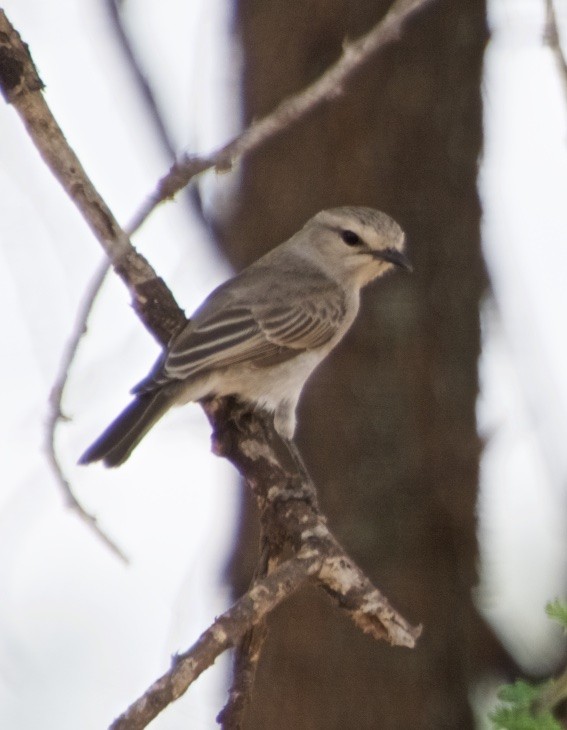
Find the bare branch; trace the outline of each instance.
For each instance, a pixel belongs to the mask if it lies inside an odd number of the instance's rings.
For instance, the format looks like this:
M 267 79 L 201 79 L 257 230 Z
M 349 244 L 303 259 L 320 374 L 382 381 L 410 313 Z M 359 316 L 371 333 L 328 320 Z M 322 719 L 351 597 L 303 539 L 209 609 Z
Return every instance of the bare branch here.
M 165 285 L 145 260 L 134 249 L 90 181 L 44 101 L 41 91 L 43 87 L 28 49 L 0 9 L 0 87 L 5 99 L 15 107 L 23 121 L 32 140 L 46 163 L 80 211 L 107 254 L 112 260 L 115 269 L 131 291 L 135 309 L 150 331 L 163 343 L 168 341 L 175 330 L 185 322 L 185 318 Z M 61 365 L 50 395 L 46 440 L 46 450 L 48 461 L 69 505 L 112 551 L 126 562 L 124 554 L 99 526 L 94 516 L 84 509 L 75 496 L 59 462 L 55 447 L 55 431 L 62 417 L 62 400 L 68 372 L 80 342 L 92 304 L 110 264 L 105 264 L 97 272 L 78 317 L 77 325 L 63 356 Z
M 127 563 L 127 558 L 117 545 L 108 537 L 98 524 L 96 518 L 85 510 L 79 502 L 73 492 L 70 484 L 63 471 L 58 459 L 55 446 L 55 438 L 57 426 L 62 420 L 66 420 L 62 410 L 62 401 L 71 365 L 74 359 L 80 342 L 86 330 L 86 320 L 106 275 L 109 269 L 108 261 L 104 261 L 94 276 L 77 317 L 77 322 L 72 336 L 65 349 L 57 375 L 49 397 L 49 407 L 46 430 L 46 445 L 47 457 L 57 481 L 62 490 L 67 504 L 121 560 Z
M 43 85 L 37 73 L 27 47 L 9 22 L 4 12 L 0 9 L 0 88 L 6 100 L 16 109 L 37 149 L 47 165 L 81 213 L 87 224 L 112 262 L 114 269 L 129 289 L 135 310 L 151 333 L 163 344 L 167 342 L 178 327 L 184 325 L 185 317 L 168 289 L 149 264 L 134 248 L 108 207 L 91 182 L 74 152 L 69 145 L 45 101 L 41 92 Z
M 235 464 L 254 493 L 260 510 L 263 533 L 269 546 L 269 575 L 256 582 L 249 592 L 211 626 L 188 652 L 175 658 L 172 669 L 158 681 L 114 723 L 113 728 L 141 728 L 187 689 L 191 682 L 226 648 L 236 646 L 242 637 L 287 596 L 309 578 L 323 587 L 365 632 L 398 646 L 413 647 L 421 629 L 410 625 L 351 560 L 327 528 L 325 517 L 320 513 L 313 484 L 294 452 L 284 445 L 262 414 L 230 397 L 201 402 L 213 428 L 213 450 Z M 42 156 L 79 209 L 133 296 L 135 309 L 147 328 L 164 344 L 186 320 L 167 288 L 143 257 L 137 253 L 84 172 L 41 96 L 41 84 L 26 47 L 0 10 L 0 85 L 7 100 L 15 106 Z M 398 35 L 403 19 L 430 0 L 398 0 L 381 24 L 371 33 L 345 49 L 343 69 L 327 72 L 338 87 L 369 53 Z M 281 129 L 264 120 L 225 148 L 214 165 L 228 164 Z M 323 92 L 318 85 L 316 101 L 309 101 L 309 89 L 291 100 L 278 107 L 275 117 L 289 124 L 322 100 L 333 96 L 330 86 Z M 53 400 L 54 419 L 59 419 L 61 392 Z M 293 558 L 274 568 L 285 550 L 292 550 Z M 258 649 L 261 643 L 251 642 L 250 651 Z M 244 664 L 253 669 L 254 660 Z
M 392 607 L 387 599 L 369 580 L 360 568 L 350 559 L 331 533 L 327 529 L 327 534 L 318 535 L 316 539 L 321 541 L 319 552 L 326 556 L 318 576 L 320 584 L 326 589 L 337 602 L 340 608 L 348 611 L 353 621 L 360 629 L 378 639 L 384 639 L 392 645 L 413 648 L 422 631 L 421 626 L 413 626 L 397 611 Z
M 367 33 L 351 44 L 345 42 L 341 57 L 316 81 L 298 93 L 283 100 L 272 113 L 255 122 L 237 137 L 207 156 L 186 155 L 174 164 L 168 173 L 159 182 L 156 189 L 136 214 L 129 227 L 130 233 L 137 230 L 159 204 L 171 198 L 201 172 L 214 167 L 217 172 L 228 171 L 235 162 L 289 127 L 324 102 L 334 99 L 343 94 L 345 83 L 353 73 L 380 49 L 399 38 L 404 24 L 412 16 L 433 0 L 396 0 L 382 20 Z
M 233 677 L 226 704 L 215 720 L 222 726 L 223 730 L 238 730 L 242 727 L 246 710 L 251 700 L 257 670 L 263 646 L 267 637 L 267 624 L 265 618 L 249 629 L 236 647 L 233 665 Z M 259 558 L 252 584 L 269 574 L 277 567 L 280 552 L 277 546 L 271 545 L 262 529 L 260 540 Z
M 225 706 L 217 716 L 216 720 L 224 730 L 240 730 L 243 726 L 244 716 L 251 699 L 257 670 L 262 650 L 268 634 L 266 618 L 258 624 L 247 631 L 236 650 L 235 654 L 232 683 L 229 692 L 228 699 Z
M 240 599 L 208 628 L 188 651 L 174 657 L 169 671 L 160 678 L 111 725 L 111 730 L 138 730 L 145 727 L 166 706 L 180 697 L 197 677 L 214 662 L 219 655 L 238 641 L 250 627 L 255 625 L 284 599 L 300 587 L 312 572 L 319 567 L 320 559 L 313 555 L 299 555 L 282 564 L 270 575 L 259 581 Z
M 391 605 L 348 556 L 326 525 L 326 519 L 319 509 L 311 480 L 303 481 L 293 462 L 282 448 L 282 443 L 269 422 L 257 417 L 248 406 L 231 397 L 201 401 L 213 428 L 213 451 L 231 461 L 244 477 L 255 496 L 261 513 L 260 519 L 273 555 L 288 545 L 298 554 L 308 550 L 322 558 L 320 572 L 312 577 L 336 599 L 340 607 L 348 612 L 357 626 L 378 639 L 384 639 L 393 645 L 413 647 L 421 632 L 421 628 L 411 626 Z
M 567 61 L 563 52 L 553 0 L 545 0 L 546 8 L 546 20 L 544 36 L 544 40 L 550 47 L 555 57 L 566 101 L 567 101 Z
M 175 160 L 176 154 L 176 149 L 172 135 L 168 131 L 167 125 L 154 92 L 133 46 L 123 20 L 122 10 L 125 4 L 122 0 L 105 0 L 106 5 L 117 40 L 135 80 L 136 85 L 140 92 L 143 101 L 148 111 L 149 118 L 152 123 L 158 138 L 169 160 Z M 200 219 L 203 224 L 207 226 L 207 221 L 204 216 L 201 199 L 197 188 L 187 189 L 185 199 L 188 209 Z M 134 229 L 126 227 L 127 234 L 132 235 Z
M 255 495 L 261 511 L 261 519 L 274 556 L 290 546 L 296 556 L 275 568 L 270 574 L 254 583 L 253 587 L 207 630 L 193 647 L 175 659 L 171 669 L 157 681 L 111 726 L 111 730 L 140 730 L 169 704 L 177 699 L 215 658 L 226 649 L 235 646 L 246 633 L 258 626 L 273 608 L 308 580 L 317 583 L 329 593 L 341 609 L 346 610 L 356 625 L 376 639 L 384 639 L 393 645 L 414 647 L 422 627 L 413 627 L 404 619 L 347 555 L 327 528 L 325 518 L 311 500 L 312 484 L 304 485 L 297 473 L 290 473 L 283 467 L 277 435 L 269 425 L 232 397 L 202 402 L 214 430 L 213 439 L 215 453 L 224 456 L 237 466 Z M 248 701 L 257 657 L 248 660 L 243 654 L 239 670 L 252 673 L 233 683 L 234 696 L 220 716 L 226 728 L 235 728 Z M 251 654 L 261 648 L 263 638 L 261 629 L 257 639 L 252 635 L 248 649 Z

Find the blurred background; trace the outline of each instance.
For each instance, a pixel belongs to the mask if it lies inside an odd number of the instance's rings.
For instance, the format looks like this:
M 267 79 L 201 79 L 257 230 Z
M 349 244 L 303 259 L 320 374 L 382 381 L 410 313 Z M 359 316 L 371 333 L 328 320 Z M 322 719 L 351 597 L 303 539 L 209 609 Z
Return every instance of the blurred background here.
M 374 57 L 351 79 L 342 96 L 276 137 L 225 176 L 206 175 L 150 218 L 133 239 L 189 314 L 216 284 L 292 234 L 318 209 L 344 204 L 370 205 L 387 211 L 406 229 L 415 274 L 390 278 L 365 293 L 362 315 L 344 343 L 314 376 L 302 399 L 298 439 L 337 537 L 400 611 L 425 630 L 415 652 L 380 646 L 358 633 L 323 595 L 305 589 L 274 614 L 246 728 L 322 727 L 398 728 L 480 728 L 498 682 L 547 675 L 563 665 L 566 645 L 543 612 L 546 602 L 566 592 L 567 289 L 567 82 L 546 39 L 546 0 L 438 0 L 410 22 L 400 41 Z M 97 242 L 36 153 L 12 107 L 0 111 L 0 294 L 5 356 L 0 358 L 3 417 L 0 423 L 0 727 L 19 729 L 103 728 L 168 667 L 171 654 L 187 647 L 250 581 L 257 538 L 254 513 L 232 467 L 210 454 L 208 423 L 197 405 L 169 413 L 125 466 L 115 471 L 75 466 L 78 455 L 127 402 L 129 388 L 144 376 L 159 352 L 136 318 L 123 285 L 110 274 L 96 302 L 68 383 L 62 407 L 69 420 L 57 429 L 57 453 L 77 496 L 129 558 L 125 566 L 70 511 L 45 457 L 47 401 L 87 288 L 102 258 Z M 126 224 L 180 152 L 207 153 L 321 74 L 341 53 L 342 41 L 370 30 L 390 4 L 373 0 L 312 0 L 305 2 L 202 0 L 5 0 L 4 9 L 30 48 L 46 88 L 47 101 L 91 178 L 119 220 Z M 224 700 L 230 661 L 225 656 L 152 725 L 158 728 L 212 728 Z M 567 3 L 555 0 L 559 30 L 567 39 Z

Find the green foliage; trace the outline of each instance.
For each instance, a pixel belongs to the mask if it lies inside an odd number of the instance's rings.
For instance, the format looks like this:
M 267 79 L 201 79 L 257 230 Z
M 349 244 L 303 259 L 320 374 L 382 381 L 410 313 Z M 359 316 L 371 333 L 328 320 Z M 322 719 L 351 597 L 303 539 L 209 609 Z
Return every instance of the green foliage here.
M 504 685 L 497 696 L 503 702 L 489 715 L 495 730 L 562 730 L 562 726 L 552 713 L 554 708 L 567 697 L 567 674 L 563 673 L 557 680 L 552 680 L 536 685 L 520 680 L 511 685 Z M 567 633 L 567 603 L 556 600 L 546 606 L 546 614 L 561 625 Z
M 543 689 L 547 688 L 547 683 L 540 685 L 532 685 L 522 680 L 518 680 L 514 684 L 503 686 L 498 695 L 499 699 L 506 704 L 498 706 L 490 716 L 496 730 L 562 730 L 562 727 L 550 711 L 536 712 Z
M 546 612 L 549 617 L 562 625 L 564 631 L 567 631 L 567 603 L 557 599 L 546 606 Z

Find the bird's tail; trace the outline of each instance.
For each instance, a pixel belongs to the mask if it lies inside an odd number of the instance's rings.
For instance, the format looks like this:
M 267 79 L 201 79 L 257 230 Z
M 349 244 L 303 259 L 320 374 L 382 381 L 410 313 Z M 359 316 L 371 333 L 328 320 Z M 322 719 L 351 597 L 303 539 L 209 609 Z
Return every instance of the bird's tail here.
M 84 453 L 79 460 L 79 464 L 87 464 L 102 460 L 107 467 L 116 467 L 123 463 L 150 429 L 161 417 L 170 406 L 172 402 L 171 395 L 163 390 L 156 391 L 139 394 Z

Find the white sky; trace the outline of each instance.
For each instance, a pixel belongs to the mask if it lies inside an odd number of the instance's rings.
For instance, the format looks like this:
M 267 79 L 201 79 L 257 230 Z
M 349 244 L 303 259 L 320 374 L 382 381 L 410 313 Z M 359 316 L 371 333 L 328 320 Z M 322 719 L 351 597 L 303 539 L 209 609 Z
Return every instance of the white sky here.
M 62 498 L 42 455 L 47 397 L 83 291 L 101 257 L 99 246 L 30 145 L 13 110 L 5 106 L 0 113 L 0 287 L 4 322 L 10 358 L 1 359 L 2 375 L 14 387 L 4 388 L 3 407 L 9 411 L 0 422 L 2 451 L 0 489 L 0 728 L 103 728 L 168 667 L 170 654 L 191 644 L 228 602 L 220 577 L 233 536 L 238 490 L 231 466 L 210 454 L 209 427 L 199 407 L 180 409 L 159 425 L 147 448 L 123 470 L 75 467 L 78 454 L 127 401 L 129 388 L 144 375 L 159 352 L 130 309 L 125 288 L 111 276 L 94 312 L 63 406 L 74 421 L 59 432 L 60 458 L 81 499 L 131 559 L 130 567 L 122 566 L 62 504 Z M 120 221 L 127 221 L 169 165 L 162 155 L 108 29 L 101 1 L 8 0 L 4 9 L 31 47 L 47 89 L 47 99 L 83 164 Z M 182 203 L 173 203 L 155 215 L 135 241 L 172 287 L 178 300 L 189 312 L 230 272 L 218 259 L 207 236 Z M 223 680 L 222 661 L 216 675 L 204 676 L 178 707 L 155 722 L 155 728 L 177 727 L 183 717 L 195 728 L 211 727 L 219 705 L 214 686 Z M 177 2 L 162 33 L 165 50 L 172 48 Z M 183 36 L 176 31 L 177 44 L 197 50 L 200 43 L 190 44 L 185 26 Z M 188 79 L 179 78 L 178 97 L 187 98 Z M 183 61 L 180 68 L 196 69 L 197 55 Z M 185 136 L 189 146 L 195 135 L 189 127 Z M 215 3 L 208 2 L 207 15 L 214 15 Z M 162 3 L 156 17 L 166 17 Z
M 65 411 L 73 420 L 59 429 L 59 454 L 79 497 L 132 560 L 129 568 L 120 564 L 66 508 L 42 454 L 47 397 L 87 282 L 102 256 L 97 243 L 31 147 L 13 109 L 0 107 L 0 308 L 8 355 L 0 360 L 4 415 L 0 423 L 0 728 L 72 730 L 104 727 L 167 668 L 170 654 L 187 647 L 228 601 L 220 576 L 233 535 L 238 494 L 232 467 L 210 454 L 208 425 L 198 406 L 181 409 L 164 418 L 125 467 L 116 471 L 75 467 L 77 455 L 126 402 L 129 388 L 145 375 L 158 350 L 131 312 L 124 287 L 111 276 L 97 305 L 65 398 Z M 566 105 L 549 51 L 541 46 L 540 1 L 492 0 L 492 19 L 496 35 L 488 49 L 486 67 L 486 150 L 482 181 L 487 259 L 495 282 L 502 320 L 485 313 L 487 346 L 481 366 L 483 389 L 478 415 L 483 434 L 491 434 L 483 467 L 482 523 L 486 580 L 479 599 L 511 641 L 522 635 L 522 661 L 538 663 L 557 643 L 543 616 L 543 604 L 563 590 L 565 575 L 565 498 L 567 406 L 566 288 L 561 280 L 567 264 L 567 140 Z M 120 221 L 127 222 L 167 166 L 108 28 L 102 2 L 95 0 L 5 0 L 4 8 L 31 49 L 47 88 L 47 99 L 73 147 Z M 135 7 L 143 22 L 130 19 L 140 47 L 154 49 L 148 64 L 160 68 L 160 101 L 174 110 L 171 126 L 180 148 L 207 151 L 234 132 L 217 121 L 237 118 L 234 95 L 239 59 L 225 57 L 226 42 L 215 44 L 227 22 L 223 1 L 138 0 Z M 166 204 L 134 239 L 189 313 L 228 272 L 201 228 L 181 202 Z M 197 729 L 214 727 L 223 663 L 151 726 L 161 730 L 186 723 Z M 210 196 L 219 183 L 209 178 Z

